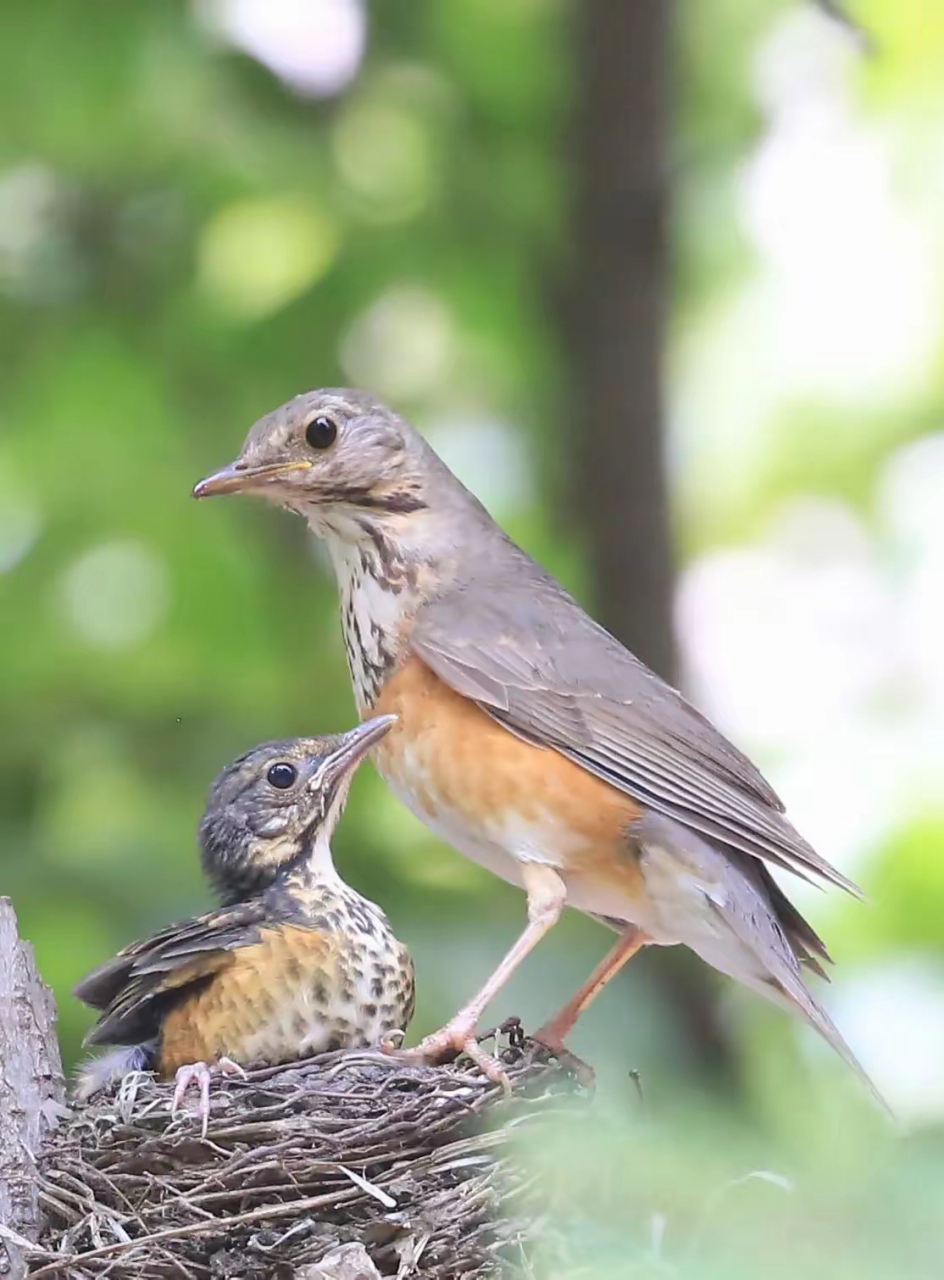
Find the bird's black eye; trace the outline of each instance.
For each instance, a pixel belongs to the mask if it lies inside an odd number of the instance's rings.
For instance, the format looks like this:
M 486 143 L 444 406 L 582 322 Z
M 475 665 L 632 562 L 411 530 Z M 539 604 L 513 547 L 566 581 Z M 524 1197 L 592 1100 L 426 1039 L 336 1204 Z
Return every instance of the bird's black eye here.
M 270 767 L 267 774 L 267 780 L 273 787 L 283 790 L 290 788 L 295 782 L 297 778 L 297 770 L 292 764 L 285 762 L 279 762 Z
M 316 450 L 324 450 L 330 447 L 336 440 L 338 429 L 332 418 L 324 415 L 319 415 L 312 419 L 308 424 L 305 431 L 305 437 L 309 446 Z

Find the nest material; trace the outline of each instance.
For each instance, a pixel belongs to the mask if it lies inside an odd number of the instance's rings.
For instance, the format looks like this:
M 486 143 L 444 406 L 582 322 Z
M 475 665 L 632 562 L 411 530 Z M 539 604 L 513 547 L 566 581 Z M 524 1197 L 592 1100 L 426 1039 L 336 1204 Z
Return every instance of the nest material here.
M 333 1277 L 337 1280 L 372 1280 L 376 1276 L 459 1277 L 530 1274 L 528 1255 L 541 1212 L 509 1145 L 515 1132 L 582 1092 L 570 1070 L 521 1035 L 513 1022 L 502 1060 L 513 1087 L 511 1098 L 464 1060 L 438 1068 L 409 1065 L 373 1052 L 336 1052 L 213 1085 L 208 1133 L 204 1140 L 191 1110 L 169 1117 L 170 1086 L 141 1073 L 125 1078 L 118 1092 L 72 1112 L 52 1136 L 41 1161 L 40 1201 L 49 1224 L 30 1262 L 33 1276 L 158 1278 Z

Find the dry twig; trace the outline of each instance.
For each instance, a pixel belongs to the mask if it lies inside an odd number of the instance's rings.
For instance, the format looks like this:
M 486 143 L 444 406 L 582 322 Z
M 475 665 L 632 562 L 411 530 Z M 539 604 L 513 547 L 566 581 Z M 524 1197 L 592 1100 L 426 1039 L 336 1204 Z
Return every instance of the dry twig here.
M 39 1195 L 49 1223 L 30 1259 L 31 1276 L 155 1280 L 177 1275 L 195 1280 L 292 1275 L 354 1245 L 363 1245 L 380 1275 L 443 1278 L 527 1273 L 528 1239 L 539 1213 L 512 1153 L 513 1134 L 582 1092 L 564 1068 L 517 1034 L 502 1055 L 515 1092 L 506 1101 L 500 1088 L 462 1061 L 446 1068 L 417 1067 L 372 1053 L 333 1053 L 286 1068 L 261 1069 L 214 1089 L 206 1139 L 189 1116 L 168 1117 L 171 1087 L 146 1077 L 127 1089 L 74 1111 L 47 1143 L 40 1169 Z

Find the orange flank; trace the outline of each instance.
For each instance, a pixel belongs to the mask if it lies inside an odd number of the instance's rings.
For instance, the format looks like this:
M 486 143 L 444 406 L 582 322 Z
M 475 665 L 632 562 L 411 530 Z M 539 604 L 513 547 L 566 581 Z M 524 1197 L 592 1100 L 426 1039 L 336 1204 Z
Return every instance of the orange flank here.
M 313 929 L 287 926 L 263 930 L 260 942 L 215 957 L 220 966 L 201 991 L 171 1009 L 164 1022 L 161 1044 L 160 1071 L 169 1077 L 183 1064 L 226 1057 L 242 1062 L 288 1059 L 299 1056 L 299 1042 L 304 1038 L 315 1002 L 311 995 L 319 986 L 326 993 L 335 986 L 336 948 L 332 948 L 328 936 Z M 329 1035 L 334 1028 L 331 1008 L 317 1010 Z
M 470 700 L 456 693 L 416 657 L 410 657 L 387 681 L 371 714 L 397 714 L 398 722 L 375 750 L 378 768 L 399 790 L 411 793 L 427 817 L 434 821 L 448 817 L 471 829 L 484 831 L 498 844 L 506 845 L 508 832 L 518 830 L 571 885 L 585 878 L 604 879 L 633 898 L 642 892 L 641 874 L 628 837 L 631 824 L 644 813 L 632 799 L 550 748 L 539 747 L 511 733 Z

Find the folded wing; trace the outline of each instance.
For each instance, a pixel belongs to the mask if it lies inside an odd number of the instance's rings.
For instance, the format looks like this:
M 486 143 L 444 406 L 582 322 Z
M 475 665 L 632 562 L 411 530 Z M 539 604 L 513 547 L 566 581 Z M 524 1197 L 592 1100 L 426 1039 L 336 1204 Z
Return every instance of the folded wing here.
M 562 754 L 655 811 L 674 818 L 722 844 L 809 879 L 829 881 L 861 897 L 856 886 L 818 855 L 785 818 L 781 801 L 757 769 L 698 712 L 589 617 L 565 591 L 519 552 L 531 575 L 527 590 L 522 588 L 521 562 L 512 574 L 494 571 L 490 582 L 478 582 L 474 609 L 458 587 L 421 609 L 411 637 L 411 649 L 449 686 L 474 701 L 512 732 Z
M 264 912 L 260 904 L 244 903 L 220 909 L 168 928 L 130 946 L 82 980 L 73 991 L 78 999 L 103 1012 L 86 1038 L 85 1044 L 138 1044 L 158 1036 L 165 1012 L 188 991 L 207 982 L 232 963 L 236 949 L 259 941 Z

